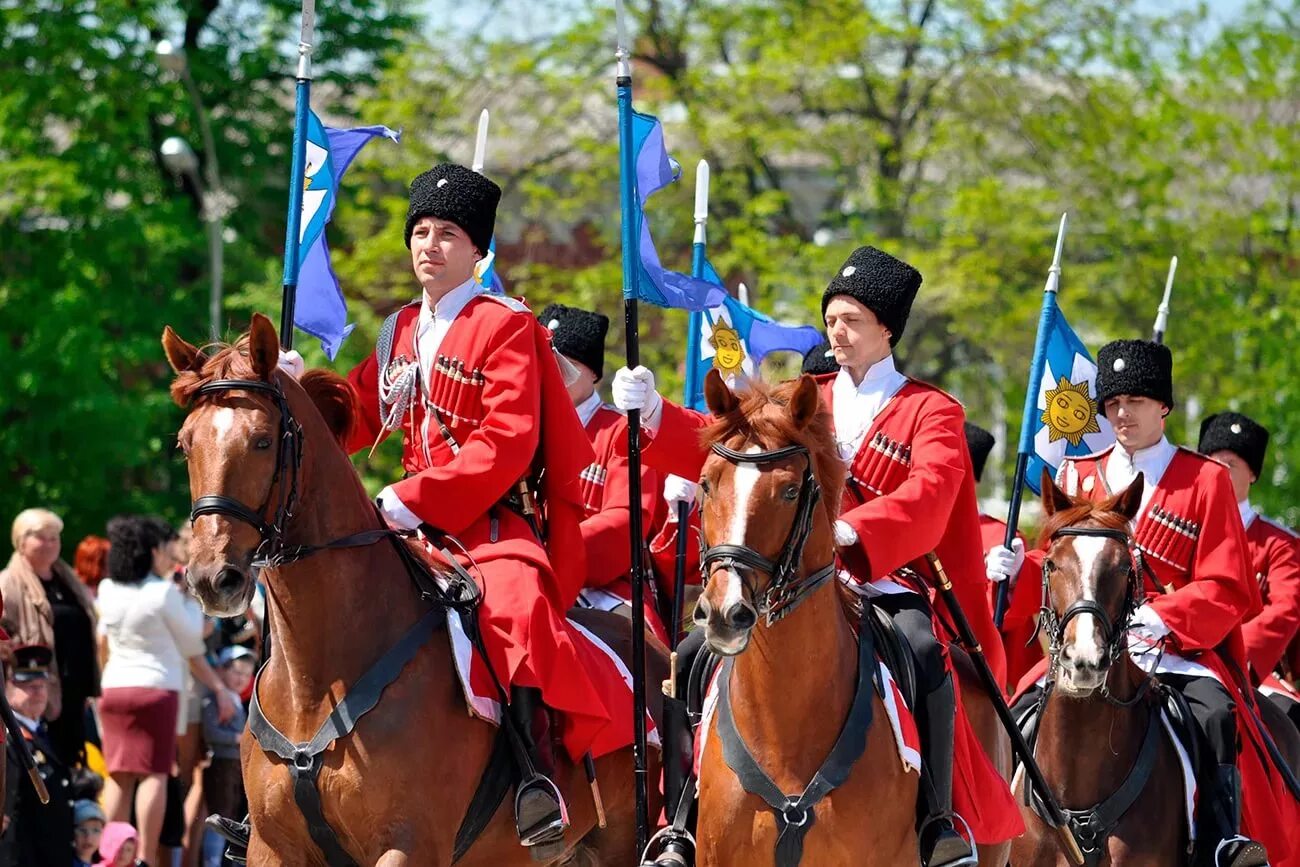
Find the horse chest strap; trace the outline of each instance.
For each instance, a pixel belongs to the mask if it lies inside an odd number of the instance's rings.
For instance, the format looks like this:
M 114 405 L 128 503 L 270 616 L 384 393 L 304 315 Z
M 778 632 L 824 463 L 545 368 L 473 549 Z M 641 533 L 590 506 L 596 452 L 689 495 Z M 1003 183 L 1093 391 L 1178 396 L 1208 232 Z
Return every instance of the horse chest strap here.
M 263 751 L 274 755 L 286 762 L 293 782 L 294 800 L 305 820 L 312 840 L 322 852 L 329 867 L 356 867 L 355 862 L 342 847 L 336 833 L 324 816 L 322 800 L 317 785 L 326 749 L 336 740 L 351 734 L 360 718 L 377 706 L 384 689 L 398 678 L 404 668 L 445 620 L 446 610 L 435 606 L 418 621 L 356 682 L 321 725 L 310 742 L 293 743 L 267 719 L 260 705 L 258 683 L 254 685 L 249 714 L 249 730 Z
M 865 751 L 868 731 L 872 722 L 873 685 L 877 668 L 874 661 L 874 646 L 870 628 L 864 622 L 859 639 L 858 679 L 854 698 L 846 721 L 829 755 L 803 792 L 797 796 L 786 795 L 759 765 L 737 729 L 730 701 L 730 682 L 734 659 L 727 659 L 719 676 L 719 699 L 716 717 L 718 734 L 726 764 L 737 776 L 744 790 L 763 799 L 775 815 L 778 833 L 775 856 L 776 867 L 794 867 L 801 862 L 804 838 L 815 822 L 815 806 L 829 793 L 846 781 L 855 763 Z

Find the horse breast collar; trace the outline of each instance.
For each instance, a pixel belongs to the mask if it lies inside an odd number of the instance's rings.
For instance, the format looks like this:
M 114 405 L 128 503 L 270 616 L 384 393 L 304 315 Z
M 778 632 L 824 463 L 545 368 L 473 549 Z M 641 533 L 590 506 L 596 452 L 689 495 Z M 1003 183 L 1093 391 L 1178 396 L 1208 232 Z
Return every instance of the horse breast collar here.
M 713 443 L 710 450 L 731 463 L 769 464 L 802 454 L 807 462 L 801 479 L 795 517 L 785 542 L 775 561 L 768 559 L 747 545 L 723 544 L 706 547 L 701 534 L 701 580 L 706 583 L 716 565 L 733 569 L 744 580 L 744 573 L 756 570 L 769 573 L 771 581 L 762 598 L 754 600 L 769 626 L 790 613 L 810 594 L 835 574 L 834 561 L 801 579 L 797 575 L 804 547 L 811 532 L 814 510 L 821 498 L 821 489 L 812 472 L 812 459 L 807 447 L 795 444 L 772 450 L 752 453 L 739 452 L 719 443 Z

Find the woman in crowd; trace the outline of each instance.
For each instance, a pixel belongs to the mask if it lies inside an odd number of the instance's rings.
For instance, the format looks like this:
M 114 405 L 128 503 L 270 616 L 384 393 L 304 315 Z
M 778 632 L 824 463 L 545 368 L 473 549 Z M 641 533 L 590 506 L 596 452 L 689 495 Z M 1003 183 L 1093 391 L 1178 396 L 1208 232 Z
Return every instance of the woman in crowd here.
M 77 576 L 90 591 L 92 596 L 97 593 L 98 585 L 107 574 L 109 543 L 106 538 L 95 535 L 88 535 L 78 544 L 74 555 L 73 568 Z
M 85 763 L 86 711 L 90 700 L 99 694 L 99 674 L 95 650 L 95 614 L 92 596 L 67 563 L 60 559 L 63 521 L 48 509 L 23 510 L 13 521 L 11 536 L 14 552 L 6 568 L 0 572 L 0 593 L 3 597 L 3 609 L 16 625 L 15 645 L 40 644 L 54 649 L 49 705 L 46 713 L 50 739 L 58 757 L 70 767 Z
M 140 854 L 146 862 L 155 862 L 165 806 L 167 778 L 176 759 L 178 714 L 189 659 L 203 654 L 204 617 L 197 603 L 185 595 L 171 579 L 175 565 L 171 544 L 176 534 L 163 520 L 153 517 L 122 516 L 109 521 L 110 558 L 109 577 L 102 582 L 99 590 L 101 649 L 106 657 L 103 680 L 104 693 L 100 706 L 106 762 L 110 777 L 105 790 L 105 807 L 111 822 L 128 820 L 134 802 L 140 837 Z M 221 694 L 232 715 L 234 706 L 224 690 Z

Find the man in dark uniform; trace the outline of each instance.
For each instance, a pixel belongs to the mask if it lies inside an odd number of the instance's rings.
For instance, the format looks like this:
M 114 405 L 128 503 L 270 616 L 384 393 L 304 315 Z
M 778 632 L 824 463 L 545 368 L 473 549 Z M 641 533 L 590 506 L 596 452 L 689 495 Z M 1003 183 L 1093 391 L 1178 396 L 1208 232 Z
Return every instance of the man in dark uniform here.
M 70 772 L 56 756 L 42 717 L 48 704 L 50 669 L 53 658 L 52 649 L 42 645 L 26 645 L 14 650 L 14 663 L 5 684 L 6 695 L 50 796 L 50 804 L 42 805 L 31 782 L 24 771 L 15 743 L 6 744 L 6 778 L 5 831 L 0 837 L 0 867 L 67 867 L 72 856 L 73 819 Z

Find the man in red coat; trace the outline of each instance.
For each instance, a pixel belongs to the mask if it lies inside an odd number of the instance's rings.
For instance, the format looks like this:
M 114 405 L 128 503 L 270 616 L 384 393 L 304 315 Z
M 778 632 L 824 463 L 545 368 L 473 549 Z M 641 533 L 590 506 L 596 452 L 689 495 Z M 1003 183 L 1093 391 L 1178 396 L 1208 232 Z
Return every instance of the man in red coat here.
M 1007 662 L 1007 675 L 1005 683 L 1012 691 L 1019 681 L 1043 656 L 1042 648 L 1037 639 L 1037 617 L 1041 599 L 1037 596 L 1027 598 L 1034 592 L 1034 582 L 1029 580 L 1021 591 L 1019 582 L 1013 582 L 1009 606 L 1001 630 L 1002 641 Z M 979 426 L 966 422 L 964 431 L 977 485 L 981 480 L 987 459 L 995 443 L 993 435 Z M 979 517 L 982 550 L 986 553 L 991 549 L 1004 545 L 1007 526 L 1005 522 L 981 512 Z M 989 583 L 989 604 L 991 608 L 996 604 L 997 584 Z M 1024 546 L 1023 536 L 1017 531 L 1016 539 L 1022 550 Z
M 1249 767 L 1246 826 L 1263 839 L 1276 864 L 1286 855 L 1288 830 L 1282 825 L 1274 788 L 1259 760 L 1261 749 L 1253 721 L 1236 706 L 1249 699 L 1239 682 L 1246 666 L 1240 623 L 1259 610 L 1259 587 L 1248 575 L 1245 537 L 1227 471 L 1217 462 L 1169 443 L 1164 434 L 1165 418 L 1174 406 L 1170 348 L 1145 340 L 1120 340 L 1105 345 L 1098 354 L 1097 397 L 1116 435 L 1117 444 L 1093 456 L 1065 460 L 1058 472 L 1058 484 L 1070 495 L 1102 500 L 1129 487 L 1140 474 L 1144 480 L 1141 508 L 1134 522 L 1134 541 L 1155 576 L 1147 581 L 1147 597 L 1129 622 L 1129 651 L 1135 662 L 1184 695 L 1200 730 L 1202 749 L 1198 795 L 1200 863 L 1227 867 L 1253 867 L 1269 863 L 1263 845 L 1242 835 L 1242 773 Z M 1030 552 L 1032 567 L 1021 572 L 1024 555 L 999 546 L 989 552 L 989 572 L 1009 567 L 1024 578 L 1041 573 L 1042 551 Z M 1041 686 L 1030 688 L 1016 704 L 1021 709 L 1037 699 Z M 1241 752 L 1241 772 L 1238 767 L 1238 737 L 1250 745 Z M 1100 666 L 1101 647 L 1095 644 L 1084 652 L 1095 653 Z M 1064 670 L 1057 686 L 1070 688 Z
M 618 447 L 627 440 L 627 419 L 613 407 L 602 402 L 596 386 L 603 377 L 605 342 L 610 320 L 602 314 L 559 304 L 550 304 L 537 318 L 551 332 L 554 349 L 573 367 L 567 390 L 596 455 L 594 462 L 582 472 L 583 515 L 581 530 L 586 549 L 587 574 L 578 604 L 630 615 L 632 599 L 629 491 L 629 465 L 625 448 Z M 659 497 L 660 475 L 643 462 L 641 472 L 642 531 L 647 540 L 653 533 L 666 506 Z M 653 580 L 648 580 L 644 600 L 646 622 L 657 636 L 666 641 L 667 637 L 657 611 Z
M 555 764 L 545 704 L 559 712 L 564 744 L 575 759 L 592 749 L 613 718 L 578 647 L 580 643 L 562 614 L 573 605 L 586 577 L 580 475 L 593 461 L 592 451 L 572 406 L 546 331 L 521 302 L 484 293 L 477 276 L 492 236 L 500 188 L 479 174 L 458 165 L 438 165 L 412 181 L 405 235 L 423 296 L 386 320 L 375 352 L 348 374 L 359 398 L 360 415 L 348 450 L 368 449 L 395 430 L 402 430 L 404 479 L 384 488 L 376 502 L 390 526 L 454 536 L 467 552 L 462 562 L 485 589 L 478 617 L 494 670 L 509 690 L 510 710 L 526 738 L 538 771 L 553 779 Z M 567 827 L 566 811 L 557 789 L 543 782 L 525 787 L 516 804 L 516 821 L 523 845 L 551 845 Z
M 934 387 L 899 374 L 891 351 L 901 337 L 922 278 L 915 268 L 873 247 L 861 247 L 850 256 L 823 293 L 822 309 L 838 372 L 816 377 L 831 412 L 841 457 L 850 468 L 845 500 L 834 531 L 840 555 L 861 592 L 890 614 L 909 642 L 917 675 L 916 718 L 922 735 L 924 776 L 918 808 L 922 861 L 928 867 L 976 864 L 972 848 L 952 827 L 952 798 L 955 696 L 942 645 L 935 638 L 927 590 L 894 581 L 896 571 L 910 565 L 925 573 L 924 556 L 934 551 L 943 563 L 997 677 L 1006 675 L 1001 642 L 993 625 L 985 588 L 975 483 L 963 433 L 964 413 L 958 401 Z M 654 390 L 652 373 L 642 368 L 617 372 L 613 389 L 616 406 L 644 410 L 643 421 L 653 439 L 644 456 L 664 469 L 685 476 L 697 476 L 705 457 L 697 440 L 702 417 L 662 400 Z
M 1243 414 L 1223 411 L 1208 417 L 1201 424 L 1198 451 L 1218 461 L 1227 467 L 1244 525 L 1252 575 L 1259 586 L 1263 605 L 1261 612 L 1246 620 L 1242 628 L 1248 660 L 1259 679 L 1268 679 L 1275 671 L 1300 626 L 1300 543 L 1294 533 L 1259 514 L 1249 502 L 1250 488 L 1261 476 L 1269 438 L 1268 430 Z M 1271 690 L 1268 696 L 1294 719 L 1300 719 L 1300 705 L 1288 693 Z

